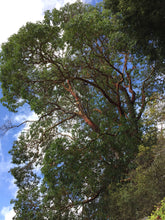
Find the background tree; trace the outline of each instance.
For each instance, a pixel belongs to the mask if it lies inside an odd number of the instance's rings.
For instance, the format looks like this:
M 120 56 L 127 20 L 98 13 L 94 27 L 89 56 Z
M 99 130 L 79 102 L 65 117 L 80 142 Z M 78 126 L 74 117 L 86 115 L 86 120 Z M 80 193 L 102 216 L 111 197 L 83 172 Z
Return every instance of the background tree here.
M 139 151 L 134 161 L 136 164 L 135 169 L 133 169 L 128 173 L 127 178 L 123 179 L 118 185 L 119 186 L 114 186 L 110 189 L 111 193 L 109 208 L 112 219 L 141 219 L 145 217 L 150 215 L 155 206 L 160 207 L 159 205 L 165 194 L 164 189 L 164 179 L 165 175 L 164 164 L 164 160 L 165 134 L 162 130 L 158 129 L 158 123 L 164 122 L 163 117 L 164 113 L 163 108 L 163 103 L 161 98 L 158 99 L 158 95 L 154 94 L 151 100 L 148 104 L 146 108 L 145 113 L 143 117 L 143 122 L 146 128 L 144 131 L 142 139 L 142 143 L 139 147 Z M 158 213 L 161 213 L 160 217 L 163 218 L 163 206 L 158 212 L 158 210 L 152 215 L 151 219 L 159 216 Z
M 140 1 L 132 0 L 134 1 L 124 0 L 105 0 L 105 7 L 111 9 L 113 13 L 121 17 L 121 22 L 123 26 L 121 27 L 123 31 L 128 33 L 130 37 L 136 40 L 136 45 L 135 49 L 139 54 L 150 55 L 151 59 L 159 62 L 160 65 L 160 60 L 164 60 L 165 55 L 164 51 L 165 45 L 164 35 L 165 23 L 165 18 L 164 13 L 165 7 L 165 3 L 163 0 L 155 1 Z
M 148 219 L 149 220 L 160 219 L 160 220 L 164 218 L 165 217 L 164 210 L 165 208 L 164 199 L 160 202 L 162 203 L 159 203 L 153 211 L 151 215 Z
M 147 57 L 142 60 L 130 51 L 135 42 L 130 40 L 126 33 L 119 31 L 119 21 L 114 15 L 110 16 L 110 10 L 104 10 L 102 6 L 95 7 L 78 3 L 67 5 L 59 10 L 46 11 L 44 21 L 35 24 L 28 23 L 20 29 L 18 33 L 10 37 L 8 42 L 2 45 L 0 72 L 0 79 L 2 83 L 3 97 L 0 101 L 12 111 L 16 111 L 19 106 L 28 103 L 40 119 L 32 124 L 28 132 L 22 134 L 11 150 L 13 161 L 18 166 L 11 170 L 19 190 L 15 201 L 16 219 L 19 219 L 23 212 L 24 207 L 27 203 L 26 216 L 36 216 L 39 220 L 41 214 L 49 219 L 73 219 L 79 216 L 83 218 L 98 219 L 110 218 L 109 205 L 110 188 L 128 176 L 129 171 L 134 167 L 134 160 L 138 152 L 138 147 L 141 142 L 142 132 L 141 118 L 147 102 L 154 92 L 161 90 L 161 85 L 158 70 L 149 64 Z M 42 174 L 35 171 L 38 164 L 41 168 Z M 27 194 L 27 189 L 32 190 L 32 193 Z M 34 181 L 34 185 L 28 184 Z M 32 203 L 28 204 L 29 198 Z
M 144 217 L 149 216 L 152 211 L 157 204 L 163 199 L 165 194 L 164 189 L 164 177 L 165 173 L 164 166 L 164 145 L 160 146 L 161 145 L 155 145 L 152 150 L 148 147 L 140 146 L 139 153 L 136 160 L 137 164 L 136 169 L 131 171 L 125 179 L 120 184 L 116 190 L 115 186 L 112 188 L 110 193 L 111 195 L 111 200 L 109 203 L 109 212 L 113 220 L 114 219 L 126 219 L 130 220 L 137 219 L 141 219 Z

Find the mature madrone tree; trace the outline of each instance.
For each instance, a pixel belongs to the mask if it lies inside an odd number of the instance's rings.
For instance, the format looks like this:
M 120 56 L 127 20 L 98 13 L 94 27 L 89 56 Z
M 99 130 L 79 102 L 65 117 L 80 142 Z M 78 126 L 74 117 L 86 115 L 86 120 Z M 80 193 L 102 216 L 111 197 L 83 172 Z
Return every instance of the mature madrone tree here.
M 28 23 L 20 29 L 18 33 L 10 37 L 7 43 L 3 44 L 0 59 L 0 78 L 3 94 L 1 101 L 10 111 L 14 111 L 26 102 L 38 116 L 38 120 L 31 124 L 29 131 L 23 132 L 19 138 L 14 144 L 11 151 L 13 163 L 17 166 L 10 171 L 15 178 L 18 189 L 17 198 L 13 201 L 16 214 L 15 219 L 111 219 L 109 202 L 110 198 L 111 186 L 120 182 L 134 165 L 133 161 L 138 151 L 138 146 L 141 141 L 141 117 L 146 104 L 153 92 L 159 89 L 157 79 L 161 84 L 157 69 L 149 64 L 147 57 L 139 58 L 129 50 L 136 44 L 125 33 L 120 32 L 120 23 L 116 16 L 110 15 L 110 11 L 105 9 L 100 5 L 95 7 L 78 2 L 71 5 L 66 5 L 59 10 L 46 11 L 44 21 L 35 23 Z

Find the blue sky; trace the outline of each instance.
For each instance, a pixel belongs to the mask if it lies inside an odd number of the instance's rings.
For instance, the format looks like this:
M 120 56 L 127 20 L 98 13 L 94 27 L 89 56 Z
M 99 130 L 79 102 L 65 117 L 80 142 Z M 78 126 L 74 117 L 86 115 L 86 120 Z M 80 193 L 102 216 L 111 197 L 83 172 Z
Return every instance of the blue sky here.
M 72 3 L 76 0 L 0 0 L 0 47 L 2 43 L 7 41 L 8 37 L 17 32 L 22 25 L 26 24 L 26 22 L 30 21 L 34 22 L 43 20 L 44 10 L 55 8 L 53 7 L 59 8 L 63 6 L 63 5 L 68 2 Z M 0 220 L 11 220 L 14 214 L 10 200 L 14 198 L 16 195 L 17 188 L 14 184 L 14 180 L 10 173 L 8 172 L 13 165 L 11 163 L 11 158 L 8 152 L 12 147 L 13 141 L 16 140 L 19 133 L 23 127 L 22 128 L 10 130 L 4 135 L 0 137 Z M 7 120 L 11 120 L 15 123 L 19 124 L 26 119 L 32 120 L 36 117 L 34 113 L 30 111 L 30 109 L 26 106 L 22 107 L 17 114 L 11 113 L 4 107 L 0 103 L 0 126 L 6 122 Z M 88 3 L 95 4 L 97 0 L 89 0 Z M 0 96 L 2 96 L 1 88 L 0 90 Z

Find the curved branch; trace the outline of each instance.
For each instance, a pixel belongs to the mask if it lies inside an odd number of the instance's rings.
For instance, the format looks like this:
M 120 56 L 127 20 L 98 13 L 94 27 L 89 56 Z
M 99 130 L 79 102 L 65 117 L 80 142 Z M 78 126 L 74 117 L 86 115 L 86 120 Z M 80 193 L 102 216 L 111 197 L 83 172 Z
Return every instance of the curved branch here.
M 88 117 L 84 111 L 81 103 L 80 98 L 76 93 L 77 92 L 74 92 L 69 80 L 67 80 L 68 87 L 66 87 L 63 83 L 63 86 L 67 91 L 71 93 L 71 94 L 75 99 L 77 106 L 79 110 L 80 111 L 74 114 L 76 114 L 82 118 L 83 120 L 84 118 L 85 123 L 89 125 L 95 132 L 99 133 L 100 131 L 99 127 Z
M 74 80 L 79 80 L 91 85 L 99 90 L 108 101 L 115 106 L 118 107 L 118 104 L 112 100 L 102 88 L 97 84 L 93 82 L 83 78 L 79 77 L 75 77 L 71 79 Z
M 9 119 L 5 124 L 0 127 L 0 129 L 2 132 L 1 136 L 2 135 L 6 134 L 5 133 L 11 129 L 18 128 L 25 124 L 30 123 L 36 122 L 38 120 L 26 120 L 22 122 L 19 124 L 12 124 L 12 123 Z

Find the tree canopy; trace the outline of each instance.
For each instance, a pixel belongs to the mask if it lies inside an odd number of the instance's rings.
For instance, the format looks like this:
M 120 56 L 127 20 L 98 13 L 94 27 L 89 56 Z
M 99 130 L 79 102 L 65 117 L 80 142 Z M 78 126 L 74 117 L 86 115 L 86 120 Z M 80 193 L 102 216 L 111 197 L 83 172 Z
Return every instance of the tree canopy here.
M 142 117 L 146 104 L 154 93 L 162 91 L 162 83 L 159 72 L 155 65 L 151 65 L 147 56 L 142 59 L 132 52 L 131 48 L 135 45 L 136 41 L 130 39 L 128 35 L 120 30 L 120 20 L 101 5 L 95 6 L 87 5 L 79 2 L 70 5 L 68 4 L 59 10 L 46 11 L 44 21 L 36 23 L 28 23 L 20 29 L 18 33 L 10 37 L 7 43 L 3 44 L 0 59 L 0 80 L 2 84 L 3 96 L 0 101 L 12 111 L 16 111 L 18 107 L 25 103 L 29 104 L 31 108 L 38 116 L 38 120 L 31 124 L 29 131 L 23 132 L 10 151 L 15 168 L 11 169 L 11 173 L 15 177 L 18 188 L 17 198 L 13 201 L 16 214 L 15 219 L 55 219 L 75 219 L 80 218 L 85 219 L 111 219 L 109 201 L 113 186 L 121 182 L 135 166 L 134 160 L 137 155 L 139 146 L 143 141 L 142 135 L 143 131 Z
M 160 62 L 160 58 L 164 60 L 165 54 L 164 52 L 165 42 L 164 38 L 165 20 L 164 12 L 165 8 L 165 2 L 162 0 L 157 1 L 151 0 L 135 1 L 137 0 L 104 0 L 105 7 L 111 9 L 112 13 L 120 15 L 121 22 L 123 25 L 122 29 L 128 33 L 130 37 L 136 39 L 136 48 L 137 52 L 145 54 L 150 56 L 152 60 L 156 60 Z

